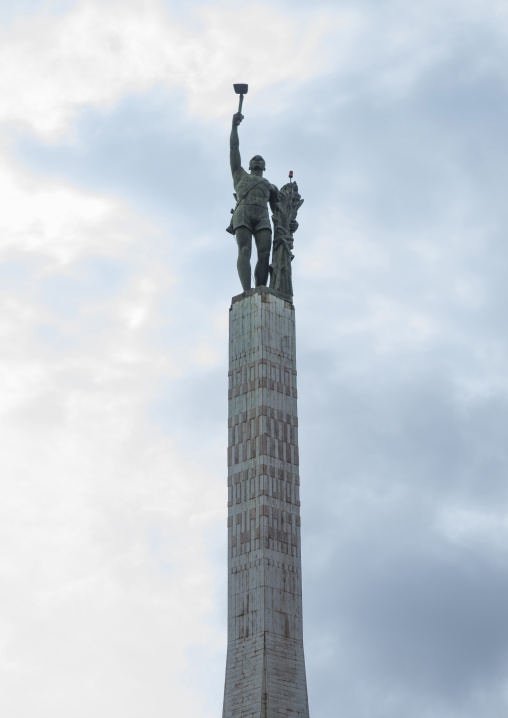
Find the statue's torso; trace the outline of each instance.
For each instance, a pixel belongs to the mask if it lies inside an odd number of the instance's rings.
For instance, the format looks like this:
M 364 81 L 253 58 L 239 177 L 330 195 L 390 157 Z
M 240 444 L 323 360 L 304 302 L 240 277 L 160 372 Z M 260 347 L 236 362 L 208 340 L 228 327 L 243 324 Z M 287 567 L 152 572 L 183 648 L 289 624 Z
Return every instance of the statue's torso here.
M 266 207 L 270 197 L 271 185 L 267 179 L 248 173 L 242 168 L 240 178 L 234 185 L 235 191 L 238 199 L 241 205 L 256 205 Z

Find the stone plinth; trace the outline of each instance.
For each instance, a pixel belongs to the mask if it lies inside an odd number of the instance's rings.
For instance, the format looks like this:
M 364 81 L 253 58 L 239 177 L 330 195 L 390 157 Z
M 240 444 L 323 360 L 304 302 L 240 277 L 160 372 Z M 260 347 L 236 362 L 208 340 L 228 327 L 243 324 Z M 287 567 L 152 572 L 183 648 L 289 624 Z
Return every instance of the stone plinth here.
M 265 287 L 260 287 L 233 298 L 230 312 L 229 359 L 228 536 L 228 643 L 223 718 L 305 718 L 309 717 L 302 633 L 302 593 L 301 584 L 299 471 L 294 306 Z

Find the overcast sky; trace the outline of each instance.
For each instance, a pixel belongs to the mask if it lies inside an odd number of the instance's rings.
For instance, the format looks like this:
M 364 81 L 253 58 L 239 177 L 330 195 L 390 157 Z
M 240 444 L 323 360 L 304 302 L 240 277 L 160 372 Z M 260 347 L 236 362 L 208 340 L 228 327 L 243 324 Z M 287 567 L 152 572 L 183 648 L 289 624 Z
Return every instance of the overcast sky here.
M 508 714 L 508 145 L 508 6 L 505 0 L 206 1 L 180 0 L 0 0 L 0 332 L 0 489 L 0 713 L 7 718 L 214 718 L 221 716 L 226 646 L 226 548 L 227 330 L 229 299 L 240 292 L 234 241 L 225 231 L 233 204 L 228 148 L 231 117 L 237 105 L 232 82 L 249 82 L 239 140 L 244 166 L 254 153 L 265 156 L 268 180 L 281 187 L 292 168 L 304 200 L 295 241 L 294 280 L 298 348 L 305 647 L 312 718 L 505 718 Z

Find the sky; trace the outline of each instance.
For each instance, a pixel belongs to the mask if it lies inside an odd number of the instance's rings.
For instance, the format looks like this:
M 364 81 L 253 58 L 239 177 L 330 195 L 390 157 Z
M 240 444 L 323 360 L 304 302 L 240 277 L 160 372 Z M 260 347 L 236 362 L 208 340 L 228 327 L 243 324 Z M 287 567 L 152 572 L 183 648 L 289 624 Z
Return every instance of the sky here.
M 508 241 L 508 143 L 508 5 L 502 0 L 273 0 L 266 2 L 215 0 L 0 0 L 0 423 L 0 598 L 0 713 L 10 718 L 213 717 L 221 715 L 226 651 L 226 488 L 228 311 L 231 297 L 240 293 L 234 239 L 225 231 L 233 204 L 228 152 L 231 117 L 238 106 L 232 83 L 249 82 L 240 134 L 242 159 L 263 154 L 268 180 L 280 187 L 293 169 L 303 200 L 295 242 L 294 277 L 299 392 L 305 653 L 312 718 L 505 718 L 508 713 Z

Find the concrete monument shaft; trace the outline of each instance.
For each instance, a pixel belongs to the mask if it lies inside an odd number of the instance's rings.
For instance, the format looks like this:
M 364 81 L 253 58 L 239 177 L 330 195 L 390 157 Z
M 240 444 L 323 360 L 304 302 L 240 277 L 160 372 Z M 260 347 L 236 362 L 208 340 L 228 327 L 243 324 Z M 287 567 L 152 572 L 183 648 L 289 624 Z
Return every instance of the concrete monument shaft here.
M 228 641 L 223 718 L 309 718 L 302 631 L 302 591 L 301 584 L 299 472 L 294 306 L 269 289 L 261 286 L 233 298 L 230 314 L 229 357 L 228 537 Z

